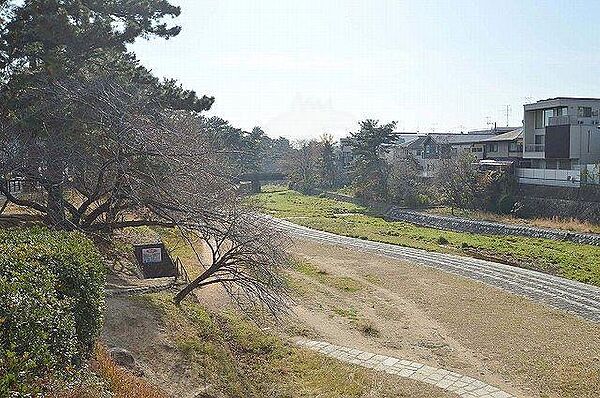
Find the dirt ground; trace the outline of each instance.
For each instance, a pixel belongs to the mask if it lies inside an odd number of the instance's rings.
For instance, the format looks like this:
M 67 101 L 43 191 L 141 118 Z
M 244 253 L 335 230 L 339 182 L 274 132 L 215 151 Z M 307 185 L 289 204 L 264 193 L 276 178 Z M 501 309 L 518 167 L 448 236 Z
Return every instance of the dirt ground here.
M 319 269 L 317 275 L 295 271 L 292 278 L 297 297 L 295 312 L 299 322 L 309 329 L 308 333 L 333 343 L 412 360 L 448 369 L 480 379 L 521 397 L 600 397 L 600 325 L 587 322 L 575 316 L 480 283 L 432 269 L 326 244 L 298 240 L 291 251 L 295 256 L 305 259 Z
M 429 268 L 337 246 L 297 239 L 291 250 L 294 256 L 305 261 L 310 271 L 299 269 L 289 273 L 295 299 L 294 313 L 283 326 L 269 328 L 290 341 L 299 336 L 324 340 L 331 343 L 411 360 L 451 370 L 474 377 L 521 397 L 600 397 L 600 325 L 587 322 L 575 316 L 480 283 Z M 183 363 L 172 334 L 158 315 L 134 298 L 115 297 L 108 300 L 103 340 L 109 345 L 127 348 L 138 358 L 147 377 L 175 396 L 191 397 L 202 381 L 194 379 L 188 366 Z M 198 301 L 205 307 L 217 311 L 229 306 L 227 298 L 218 285 L 197 292 Z M 421 383 L 395 377 L 397 383 L 412 397 L 448 396 Z M 128 284 L 136 275 L 121 272 L 110 282 L 115 285 Z
M 190 325 L 177 323 L 177 325 L 144 303 L 143 298 L 116 296 L 107 299 L 106 306 L 105 322 L 102 339 L 107 346 L 124 348 L 130 351 L 136 359 L 136 365 L 143 373 L 143 377 L 171 396 L 180 398 L 221 397 L 227 396 L 219 391 L 211 389 L 209 384 L 194 371 L 194 366 L 178 346 L 177 336 L 188 334 Z M 417 381 L 372 371 L 368 371 L 372 389 L 363 398 L 377 398 L 384 389 L 386 397 L 393 396 L 408 398 L 451 398 L 457 395 Z M 216 310 L 223 307 L 223 294 L 217 286 L 202 291 L 199 295 L 199 300 L 203 306 Z M 288 394 L 283 391 L 278 392 L 276 396 L 331 397 L 341 398 L 338 394 L 317 393 L 321 388 L 317 384 L 313 392 L 305 391 Z M 350 373 L 340 373 L 337 377 L 350 381 L 355 377 Z M 265 397 L 274 396 L 269 393 L 265 393 Z M 325 362 L 320 366 L 329 367 Z M 346 365 L 352 369 L 354 365 Z M 207 394 L 207 389 L 212 392 Z

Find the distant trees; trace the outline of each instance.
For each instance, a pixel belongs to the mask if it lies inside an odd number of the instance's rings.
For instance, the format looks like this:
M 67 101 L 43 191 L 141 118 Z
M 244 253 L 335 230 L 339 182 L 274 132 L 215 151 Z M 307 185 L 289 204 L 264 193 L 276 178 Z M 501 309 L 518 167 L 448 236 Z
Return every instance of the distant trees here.
M 284 169 L 290 181 L 290 187 L 305 193 L 310 193 L 316 189 L 332 189 L 338 187 L 339 180 L 338 171 L 340 167 L 338 158 L 335 147 L 335 142 L 332 135 L 327 134 L 323 134 L 318 141 L 315 139 L 298 141 L 295 146 L 289 149 L 284 160 L 285 165 Z
M 385 201 L 388 197 L 388 183 L 389 167 L 383 156 L 387 151 L 390 145 L 396 141 L 398 137 L 394 130 L 397 123 L 393 122 L 386 124 L 380 125 L 379 121 L 368 119 L 359 123 L 359 130 L 350 134 L 350 139 L 354 161 L 351 167 L 351 177 L 354 185 L 357 190 L 357 195 L 366 199 L 376 201 Z
M 286 159 L 286 170 L 290 183 L 291 188 L 304 193 L 311 193 L 315 188 L 320 187 L 321 178 L 320 165 L 320 161 L 321 148 L 319 144 L 316 140 L 304 140 L 298 142 L 295 147 L 289 153 Z
M 337 160 L 335 154 L 333 135 L 325 133 L 321 137 L 319 142 L 320 148 L 319 164 L 321 187 L 328 189 L 334 188 L 337 184 Z
M 447 159 L 442 159 L 434 177 L 434 185 L 442 200 L 453 208 L 475 208 L 475 202 L 479 195 L 480 187 L 478 180 L 477 168 L 474 163 L 476 159 L 471 153 L 463 153 L 459 155 L 451 157 Z
M 452 208 L 477 209 L 498 213 L 507 214 L 511 212 L 515 203 L 515 195 L 517 184 L 515 176 L 508 171 L 502 170 L 492 170 L 482 171 L 478 169 L 475 157 L 469 153 L 463 153 L 444 160 L 438 169 L 433 182 L 434 189 L 440 196 L 442 202 L 451 206 Z
M 418 165 L 414 159 L 406 158 L 408 159 L 396 159 L 391 162 L 389 166 L 389 174 L 387 183 L 389 200 L 395 203 L 401 203 L 407 206 L 419 206 L 428 203 L 428 199 L 431 188 L 419 175 Z

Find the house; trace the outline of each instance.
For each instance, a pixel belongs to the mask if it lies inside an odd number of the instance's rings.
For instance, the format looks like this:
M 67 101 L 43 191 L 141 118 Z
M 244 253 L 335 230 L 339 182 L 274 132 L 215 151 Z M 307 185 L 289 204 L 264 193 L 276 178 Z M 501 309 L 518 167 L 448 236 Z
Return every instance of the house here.
M 600 98 L 557 97 L 524 105 L 523 134 L 524 149 L 523 154 L 523 160 L 529 162 L 529 166 L 517 170 L 518 176 L 521 183 L 562 186 L 579 186 L 581 179 L 581 170 L 600 162 Z
M 485 160 L 507 161 L 522 165 L 523 151 L 523 128 L 521 127 L 504 133 L 485 138 L 478 142 L 473 144 L 471 148 L 472 153 L 477 156 L 478 159 Z
M 462 152 L 470 152 L 472 144 L 484 138 L 489 138 L 493 132 L 488 131 L 462 134 L 440 133 L 431 133 L 426 135 L 418 136 L 399 144 L 392 146 L 386 155 L 386 159 L 391 162 L 401 159 L 411 159 L 415 160 L 421 172 L 421 177 L 432 177 L 438 168 L 441 161 Z

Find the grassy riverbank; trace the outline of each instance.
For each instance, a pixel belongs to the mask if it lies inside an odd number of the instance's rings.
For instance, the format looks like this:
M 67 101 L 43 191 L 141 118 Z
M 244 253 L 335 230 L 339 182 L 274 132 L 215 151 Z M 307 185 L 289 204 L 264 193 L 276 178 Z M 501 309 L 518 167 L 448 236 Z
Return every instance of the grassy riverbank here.
M 348 236 L 434 251 L 486 258 L 533 269 L 600 286 L 600 247 L 552 240 L 510 236 L 492 236 L 446 231 L 412 225 L 408 223 L 387 221 L 363 207 L 350 203 L 312 196 L 303 195 L 294 191 L 285 191 L 261 193 L 255 196 L 262 204 L 266 213 L 309 227 Z

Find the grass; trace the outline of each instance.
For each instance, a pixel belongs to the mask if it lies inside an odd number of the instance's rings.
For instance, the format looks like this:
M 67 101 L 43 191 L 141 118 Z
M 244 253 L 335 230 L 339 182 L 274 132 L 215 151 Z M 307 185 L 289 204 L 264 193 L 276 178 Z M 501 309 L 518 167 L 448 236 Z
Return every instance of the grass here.
M 264 211 L 276 217 L 283 218 L 305 226 L 342 235 L 433 251 L 457 254 L 490 259 L 559 275 L 563 277 L 600 286 L 600 247 L 553 240 L 511 236 L 492 236 L 446 231 L 413 225 L 408 223 L 387 221 L 364 207 L 353 204 L 325 198 L 303 195 L 294 191 L 289 190 L 277 192 L 262 193 L 255 196 L 264 205 Z
M 361 283 L 350 277 L 344 276 L 339 276 L 331 275 L 304 259 L 297 258 L 292 260 L 293 261 L 292 268 L 305 275 L 316 278 L 320 282 L 344 292 L 353 293 L 362 290 L 364 286 Z
M 534 218 L 528 219 L 515 217 L 510 215 L 503 215 L 482 211 L 462 209 L 453 209 L 446 207 L 428 209 L 429 213 L 444 215 L 452 215 L 459 217 L 477 220 L 482 220 L 505 223 L 512 224 L 524 224 L 536 227 L 558 229 L 586 233 L 596 233 L 600 234 L 600 225 L 585 221 L 572 218 L 561 218 L 557 217 L 547 218 Z
M 199 385 L 209 385 L 222 396 L 239 397 L 306 397 L 310 396 L 329 397 L 352 397 L 375 396 L 387 397 L 404 396 L 406 387 L 393 378 L 383 377 L 369 370 L 340 362 L 311 351 L 288 344 L 276 335 L 265 332 L 232 310 L 226 310 L 216 313 L 190 301 L 184 301 L 180 307 L 174 306 L 168 295 L 159 293 L 135 298 L 135 300 L 155 312 L 170 334 L 169 338 L 175 341 L 175 347 L 182 356 L 182 364 L 191 368 L 188 376 L 198 380 Z M 427 387 L 415 386 L 420 389 Z
M 131 397 L 148 398 L 167 398 L 168 395 L 152 384 L 134 375 L 127 370 L 115 364 L 105 346 L 97 344 L 94 352 L 94 356 L 92 362 L 92 370 L 105 381 L 113 397 L 118 398 L 127 398 Z

